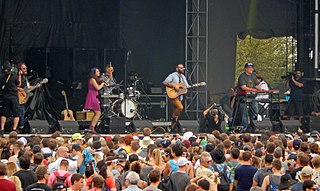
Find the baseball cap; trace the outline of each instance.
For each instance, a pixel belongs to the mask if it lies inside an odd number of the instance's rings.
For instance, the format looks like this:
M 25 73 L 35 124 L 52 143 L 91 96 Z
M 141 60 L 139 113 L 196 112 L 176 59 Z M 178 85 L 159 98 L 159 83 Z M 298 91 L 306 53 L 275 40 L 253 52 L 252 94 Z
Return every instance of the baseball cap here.
M 250 67 L 254 67 L 254 64 L 249 62 L 245 64 L 245 68 Z
M 123 152 L 120 152 L 118 156 L 118 160 L 121 161 L 126 161 L 127 159 L 127 154 Z
M 299 149 L 301 144 L 301 141 L 299 139 L 295 139 L 293 142 L 293 146 L 295 149 Z
M 301 173 L 300 175 L 304 177 L 309 176 L 313 174 L 313 170 L 310 166 L 306 166 L 302 168 Z
M 168 139 L 163 139 L 161 142 L 163 148 L 166 148 L 170 146 L 171 145 L 171 141 Z
M 64 183 L 58 182 L 52 185 L 52 190 L 54 191 L 58 189 L 68 188 L 63 184 Z
M 184 157 L 181 157 L 177 160 L 176 165 L 180 167 L 181 166 L 183 166 L 190 163 L 190 161 L 187 161 L 189 160 Z
M 79 133 L 74 133 L 71 138 L 73 140 L 83 140 L 83 138 L 81 134 Z
M 27 144 L 27 139 L 24 137 L 22 137 L 18 139 L 17 142 L 19 142 L 23 143 L 24 146 L 28 145 Z
M 288 159 L 291 159 L 296 160 L 297 158 L 297 154 L 295 152 L 291 152 L 288 157 Z

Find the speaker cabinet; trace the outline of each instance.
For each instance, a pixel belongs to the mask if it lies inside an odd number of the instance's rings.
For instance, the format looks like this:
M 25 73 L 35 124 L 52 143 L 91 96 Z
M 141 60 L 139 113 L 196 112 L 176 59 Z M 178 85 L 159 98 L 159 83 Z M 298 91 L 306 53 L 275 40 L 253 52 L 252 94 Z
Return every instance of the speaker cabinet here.
M 197 120 L 180 120 L 178 121 L 181 127 L 182 128 L 186 130 L 184 131 L 190 131 L 194 133 L 198 133 L 199 131 L 199 124 Z
M 320 131 L 320 117 L 318 116 L 310 116 L 310 122 L 309 126 L 310 128 L 310 132 L 314 130 L 319 131 Z
M 60 129 L 60 130 L 62 133 L 63 134 L 73 134 L 79 132 L 79 125 L 77 121 L 68 121 L 60 120 L 58 121 Z
M 29 120 L 28 123 L 29 121 L 30 129 L 30 134 L 49 134 L 50 128 L 50 126 L 46 120 Z
M 258 132 L 272 131 L 273 130 L 273 126 L 271 121 L 269 120 L 264 120 L 260 121 L 254 120 L 253 123 L 255 127 L 255 131 Z
M 126 117 L 114 117 L 110 118 L 107 118 L 110 120 L 109 124 L 110 130 L 110 134 L 122 134 L 126 133 L 125 118 Z
M 298 120 L 280 120 L 281 122 L 283 132 L 297 132 L 298 128 L 302 126 L 301 122 Z

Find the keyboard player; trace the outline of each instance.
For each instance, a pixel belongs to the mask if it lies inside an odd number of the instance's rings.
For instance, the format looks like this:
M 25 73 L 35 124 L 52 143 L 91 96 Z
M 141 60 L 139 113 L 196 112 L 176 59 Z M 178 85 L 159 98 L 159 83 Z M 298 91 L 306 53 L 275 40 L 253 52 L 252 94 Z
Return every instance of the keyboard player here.
M 238 81 L 238 99 L 239 107 L 241 118 L 241 124 L 244 128 L 244 130 L 249 132 L 254 131 L 253 121 L 254 117 L 254 112 L 258 112 L 258 107 L 257 102 L 251 102 L 249 103 L 245 101 L 246 96 L 246 92 L 250 92 L 254 91 L 261 90 L 257 79 L 255 74 L 252 72 L 254 71 L 253 67 L 254 67 L 253 63 L 246 63 L 245 66 L 245 71 L 239 76 Z M 255 109 L 254 110 L 253 112 L 250 108 L 251 108 Z

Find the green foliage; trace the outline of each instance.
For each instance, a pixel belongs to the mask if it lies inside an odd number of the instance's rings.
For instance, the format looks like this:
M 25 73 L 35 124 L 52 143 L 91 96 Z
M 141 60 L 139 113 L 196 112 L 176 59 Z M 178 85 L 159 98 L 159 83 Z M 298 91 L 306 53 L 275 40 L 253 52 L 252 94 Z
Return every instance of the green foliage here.
M 237 79 L 240 74 L 244 71 L 244 66 L 246 62 L 254 63 L 254 67 L 257 72 L 259 72 L 270 85 L 276 84 L 277 82 L 281 81 L 281 76 L 285 75 L 287 71 L 285 70 L 291 71 L 296 58 L 296 41 L 290 37 L 275 37 L 267 39 L 255 39 L 251 36 L 247 36 L 246 39 L 242 40 L 238 38 L 237 41 L 237 53 L 236 64 L 235 83 L 237 83 Z

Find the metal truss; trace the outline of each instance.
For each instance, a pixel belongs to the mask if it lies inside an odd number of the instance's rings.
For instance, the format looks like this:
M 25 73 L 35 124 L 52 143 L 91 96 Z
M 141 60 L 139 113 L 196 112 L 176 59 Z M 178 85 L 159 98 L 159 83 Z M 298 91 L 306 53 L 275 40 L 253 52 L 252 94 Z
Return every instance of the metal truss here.
M 186 20 L 185 43 L 185 59 L 186 75 L 190 83 L 201 82 L 207 82 L 207 76 L 208 54 L 208 0 L 186 0 Z M 185 113 L 189 119 L 197 119 L 207 105 L 208 99 L 207 86 L 203 87 L 190 89 L 185 100 Z

